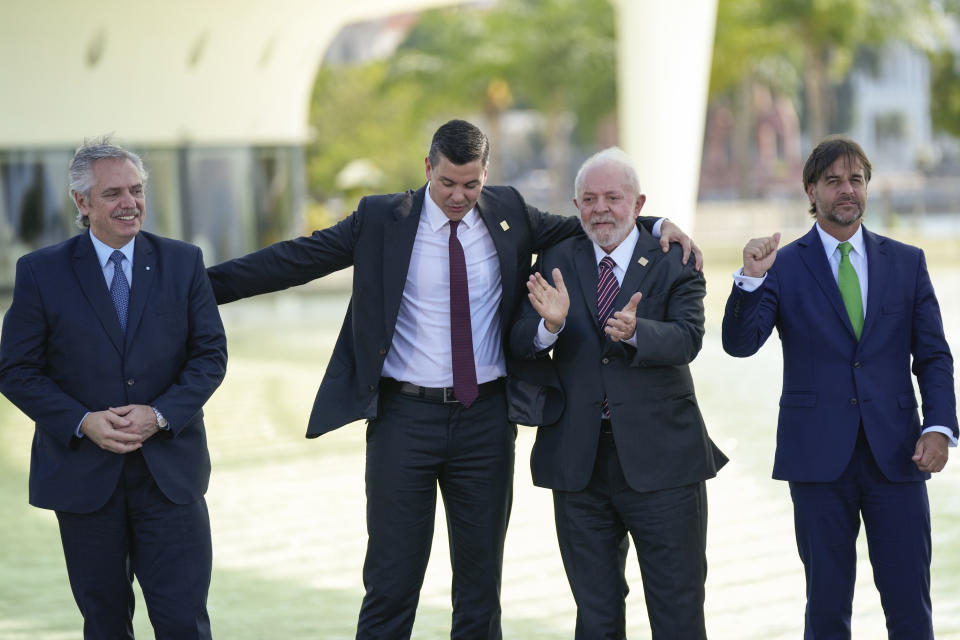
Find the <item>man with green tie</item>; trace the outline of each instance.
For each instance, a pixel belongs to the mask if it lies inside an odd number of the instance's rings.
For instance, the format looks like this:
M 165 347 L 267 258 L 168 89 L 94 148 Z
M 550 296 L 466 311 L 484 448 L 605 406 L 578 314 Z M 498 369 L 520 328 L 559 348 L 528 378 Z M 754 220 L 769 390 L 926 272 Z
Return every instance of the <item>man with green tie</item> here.
M 782 345 L 784 370 L 773 477 L 790 482 L 798 549 L 806 574 L 805 638 L 849 639 L 856 566 L 856 543 L 862 518 L 890 639 L 933 640 L 929 583 L 931 555 L 930 517 L 925 480 L 945 466 L 949 447 L 957 445 L 958 429 L 952 357 L 944 335 L 939 306 L 926 267 L 922 250 L 870 232 L 862 224 L 872 166 L 858 143 L 845 137 L 831 136 L 814 148 L 803 169 L 803 185 L 816 223 L 808 233 L 777 251 L 781 234 L 750 240 L 743 250 L 743 268 L 736 271 L 723 322 L 723 347 L 732 356 L 745 357 L 757 352 L 776 326 Z M 911 366 L 922 398 L 923 420 L 919 417 L 911 376 Z

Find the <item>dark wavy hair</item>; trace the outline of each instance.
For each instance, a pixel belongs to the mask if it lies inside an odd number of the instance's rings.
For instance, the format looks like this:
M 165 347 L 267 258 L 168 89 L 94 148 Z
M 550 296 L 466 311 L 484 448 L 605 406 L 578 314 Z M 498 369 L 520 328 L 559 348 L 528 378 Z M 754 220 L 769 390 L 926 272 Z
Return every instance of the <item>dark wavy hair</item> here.
M 816 183 L 827 169 L 840 157 L 844 157 L 850 162 L 859 161 L 863 169 L 865 182 L 869 183 L 871 177 L 872 167 L 865 153 L 858 143 L 847 137 L 839 135 L 833 135 L 824 139 L 813 149 L 804 166 L 802 175 L 804 193 L 807 193 L 809 185 Z M 817 209 L 812 202 L 809 211 L 815 218 Z

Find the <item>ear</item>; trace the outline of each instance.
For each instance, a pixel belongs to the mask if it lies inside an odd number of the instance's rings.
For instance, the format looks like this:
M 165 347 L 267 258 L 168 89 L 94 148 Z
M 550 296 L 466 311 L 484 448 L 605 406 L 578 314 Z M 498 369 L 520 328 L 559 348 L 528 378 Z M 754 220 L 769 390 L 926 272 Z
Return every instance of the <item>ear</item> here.
M 808 199 L 810 204 L 814 204 L 815 200 L 815 194 L 814 196 L 815 189 L 815 185 L 816 184 L 812 183 L 807 186 L 807 190 Z
M 86 216 L 88 207 L 87 197 L 73 190 L 72 195 L 75 204 L 78 210 L 82 215 Z
M 432 168 L 429 157 L 428 155 L 424 160 L 425 164 L 425 171 L 426 179 L 429 181 L 431 178 Z
M 641 210 L 644 205 L 646 200 L 646 196 L 644 194 L 640 194 L 637 199 L 635 206 L 635 216 L 639 216 Z

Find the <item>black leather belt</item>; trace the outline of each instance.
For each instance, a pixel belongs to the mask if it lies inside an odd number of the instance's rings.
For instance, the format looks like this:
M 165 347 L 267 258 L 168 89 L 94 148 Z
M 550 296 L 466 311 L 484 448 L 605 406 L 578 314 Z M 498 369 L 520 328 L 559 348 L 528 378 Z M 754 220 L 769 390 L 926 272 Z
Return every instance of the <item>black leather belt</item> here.
M 453 387 L 432 388 L 428 387 L 423 387 L 406 382 L 402 382 L 392 378 L 384 377 L 380 379 L 380 389 L 387 391 L 392 391 L 408 396 L 421 398 L 430 402 L 443 403 L 457 403 Z M 500 378 L 478 385 L 478 398 L 480 398 L 500 392 L 504 389 L 504 378 Z
M 603 434 L 613 435 L 611 420 L 604 418 L 601 421 L 601 427 L 600 432 Z

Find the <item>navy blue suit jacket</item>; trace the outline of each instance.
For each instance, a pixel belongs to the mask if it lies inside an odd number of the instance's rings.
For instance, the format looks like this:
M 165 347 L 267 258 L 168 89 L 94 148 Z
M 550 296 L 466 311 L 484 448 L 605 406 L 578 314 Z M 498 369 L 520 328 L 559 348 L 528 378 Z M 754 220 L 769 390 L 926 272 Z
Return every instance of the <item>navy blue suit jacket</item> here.
M 598 271 L 592 242 L 586 237 L 572 238 L 541 253 L 537 268 L 552 283 L 552 270 L 559 267 L 570 296 L 570 313 L 548 360 L 545 352 L 536 352 L 533 342 L 541 318 L 527 301 L 509 336 L 512 355 L 531 361 L 530 371 L 541 365 L 540 383 L 547 389 L 544 415 L 531 456 L 532 477 L 536 485 L 564 491 L 581 491 L 590 481 L 598 450 L 601 398 L 607 396 L 616 447 L 625 478 L 632 489 L 645 492 L 683 486 L 712 478 L 727 461 L 708 436 L 696 398 L 689 366 L 701 349 L 704 326 L 705 281 L 702 273 L 694 270 L 693 261 L 683 266 L 679 244 L 664 255 L 657 241 L 643 227 L 613 309 L 622 309 L 637 290 L 644 294 L 637 308 L 637 347 L 611 340 L 604 334 L 598 319 L 597 294 Z M 550 400 L 550 389 L 558 389 L 557 400 Z
M 124 456 L 103 450 L 87 438 L 75 438 L 75 431 L 85 413 L 130 404 L 144 404 L 158 407 L 172 429 L 159 432 L 145 442 L 141 451 L 159 488 L 173 502 L 183 504 L 199 499 L 207 489 L 210 467 L 201 408 L 225 376 L 227 342 L 198 247 L 141 231 L 136 238 L 127 331 L 123 333 L 90 237 L 86 231 L 59 244 L 30 253 L 18 260 L 13 302 L 4 319 L 0 353 L 0 391 L 36 423 L 30 470 L 30 502 L 35 506 L 73 513 L 90 513 L 104 504 L 113 492 L 121 474 Z
M 928 274 L 923 251 L 863 229 L 868 265 L 868 294 L 861 340 L 856 338 L 815 226 L 804 236 L 781 249 L 762 286 L 749 294 L 734 286 L 728 300 L 723 321 L 723 348 L 732 356 L 745 357 L 757 352 L 776 326 L 783 348 L 783 379 L 773 477 L 796 482 L 830 482 L 841 476 L 852 454 L 861 422 L 875 460 L 887 479 L 897 483 L 929 478 L 911 460 L 923 426 L 943 425 L 958 433 L 952 357 L 944 336 L 939 306 Z M 910 370 L 917 378 L 922 401 L 923 424 L 919 418 Z

